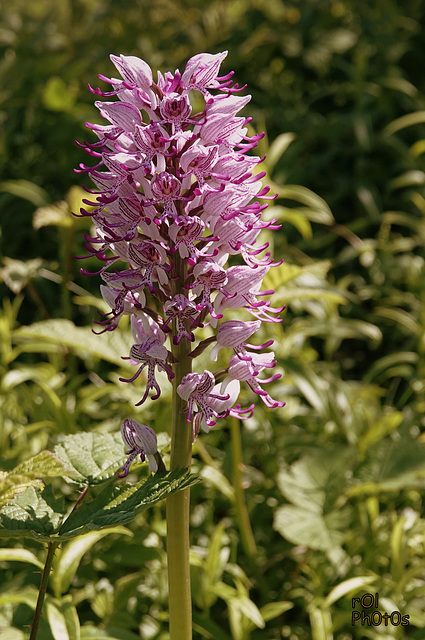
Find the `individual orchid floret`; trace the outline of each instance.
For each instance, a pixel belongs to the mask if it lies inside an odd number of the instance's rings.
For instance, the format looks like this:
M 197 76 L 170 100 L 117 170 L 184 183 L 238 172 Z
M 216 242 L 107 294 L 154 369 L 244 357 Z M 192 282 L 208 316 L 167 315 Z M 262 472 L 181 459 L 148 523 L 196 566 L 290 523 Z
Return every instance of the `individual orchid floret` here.
M 134 459 L 139 455 L 142 462 L 146 460 L 146 454 L 148 457 L 149 469 L 153 472 L 157 471 L 159 467 L 163 468 L 163 463 L 157 449 L 157 437 L 154 430 L 150 427 L 140 423 L 133 419 L 125 419 L 121 426 L 121 435 L 124 442 L 130 449 L 125 454 L 129 456 L 121 471 L 117 473 L 118 477 L 127 477 L 130 467 Z
M 239 356 L 243 360 L 251 360 L 251 356 L 247 353 L 246 348 L 257 350 L 270 346 L 274 340 L 270 340 L 259 346 L 248 344 L 245 341 L 254 334 L 261 327 L 261 320 L 245 322 L 236 320 L 224 321 L 218 328 L 217 333 L 217 342 L 211 351 L 211 359 L 216 361 L 218 353 L 222 347 L 232 348 Z
M 101 321 L 96 321 L 96 324 L 105 325 L 104 331 L 108 330 L 112 330 L 116 328 L 122 315 L 138 316 L 141 315 L 141 311 L 146 304 L 146 298 L 143 291 L 139 293 L 118 288 L 108 287 L 101 284 L 100 289 L 102 297 L 111 309 L 111 313 L 101 314 L 105 319 Z
M 133 382 L 141 373 L 146 366 L 148 367 L 147 379 L 145 392 L 142 398 L 135 406 L 138 406 L 144 403 L 148 396 L 151 389 L 155 390 L 155 394 L 150 397 L 154 400 L 158 398 L 161 394 L 161 389 L 155 377 L 155 371 L 156 367 L 160 371 L 165 371 L 170 379 L 174 378 L 174 374 L 167 363 L 168 351 L 164 345 L 165 339 L 165 335 L 156 322 L 148 316 L 144 316 L 140 318 L 132 316 L 131 320 L 133 337 L 138 342 L 131 347 L 129 357 L 122 358 L 128 360 L 133 364 L 140 365 L 134 376 L 128 379 L 120 378 L 122 382 Z
M 189 59 L 181 79 L 182 85 L 186 90 L 195 89 L 203 93 L 206 97 L 210 97 L 209 88 L 216 88 L 221 85 L 217 79 L 221 63 L 227 55 L 227 51 L 215 55 L 206 53 L 198 54 Z
M 208 427 L 213 426 L 216 422 L 216 418 L 221 417 L 213 407 L 213 400 L 228 400 L 231 394 L 221 395 L 214 392 L 215 382 L 214 374 L 205 370 L 203 374 L 191 373 L 185 375 L 177 389 L 178 395 L 188 402 L 188 412 L 187 421 L 191 422 L 193 413 L 198 410 L 202 413 L 203 423 Z
M 164 306 L 164 311 L 167 318 L 164 323 L 163 328 L 169 324 L 173 320 L 177 320 L 177 330 L 173 337 L 173 343 L 178 345 L 184 337 L 192 342 L 196 339 L 193 333 L 188 327 L 195 326 L 201 326 L 197 319 L 199 312 L 196 307 L 195 303 L 182 294 L 178 294 L 171 300 L 167 300 Z
M 263 389 L 261 385 L 277 380 L 281 377 L 280 373 L 275 374 L 266 379 L 259 379 L 259 373 L 265 368 L 273 368 L 276 364 L 274 353 L 270 352 L 263 354 L 253 354 L 250 361 L 242 360 L 236 355 L 232 356 L 229 362 L 228 375 L 223 382 L 221 390 L 225 392 L 227 384 L 234 380 L 245 381 L 249 386 L 262 400 L 269 408 L 275 408 L 284 406 L 285 402 L 273 400 L 268 393 Z

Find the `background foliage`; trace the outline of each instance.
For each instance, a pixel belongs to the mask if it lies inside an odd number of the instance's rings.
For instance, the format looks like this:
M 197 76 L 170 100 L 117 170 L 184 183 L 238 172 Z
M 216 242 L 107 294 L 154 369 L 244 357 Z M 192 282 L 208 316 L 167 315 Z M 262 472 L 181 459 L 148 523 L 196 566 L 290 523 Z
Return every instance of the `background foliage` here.
M 125 417 L 135 417 L 163 432 L 169 422 L 169 397 L 134 410 L 141 391 L 117 380 L 129 373 L 121 356 L 129 350 L 129 332 L 125 325 L 111 335 L 93 336 L 90 323 L 104 304 L 98 299 L 98 279 L 81 276 L 73 254 L 83 255 L 81 236 L 89 222 L 71 217 L 82 197 L 80 177 L 72 171 L 84 157 L 72 140 L 86 138 L 84 123 L 99 118 L 86 83 L 96 86 L 96 73 L 112 74 L 108 53 L 138 55 L 160 70 L 179 68 L 197 52 L 230 50 L 224 65 L 253 96 L 248 110 L 256 129 L 268 132 L 260 151 L 267 154 L 267 178 L 278 197 L 268 212 L 284 225 L 268 239 L 284 264 L 267 277 L 279 303 L 288 304 L 282 325 L 269 328 L 284 376 L 271 394 L 288 402 L 285 408 L 271 413 L 258 406 L 255 417 L 242 425 L 224 424 L 196 443 L 194 469 L 204 480 L 193 487 L 192 543 L 195 637 L 222 640 L 336 640 L 425 637 L 424 411 L 425 407 L 425 82 L 423 72 L 424 0 L 178 0 L 65 0 L 1 1 L 0 39 L 0 199 L 2 243 L 0 338 L 0 467 L 5 473 L 46 448 L 52 450 L 66 433 L 114 434 Z M 93 532 L 65 543 L 58 553 L 40 636 L 44 640 L 104 638 L 167 640 L 167 620 L 163 505 L 159 503 L 119 530 Z M 7 640 L 26 639 L 40 577 L 34 573 L 45 553 L 39 541 L 4 538 L 0 556 L 0 635 Z M 378 591 L 381 612 L 397 610 L 410 616 L 410 626 L 351 626 L 351 597 Z M 44 483 L 71 503 L 78 497 L 76 490 L 51 477 Z M 238 506 L 243 498 L 247 503 L 253 538 Z M 240 435 L 243 463 L 238 456 Z

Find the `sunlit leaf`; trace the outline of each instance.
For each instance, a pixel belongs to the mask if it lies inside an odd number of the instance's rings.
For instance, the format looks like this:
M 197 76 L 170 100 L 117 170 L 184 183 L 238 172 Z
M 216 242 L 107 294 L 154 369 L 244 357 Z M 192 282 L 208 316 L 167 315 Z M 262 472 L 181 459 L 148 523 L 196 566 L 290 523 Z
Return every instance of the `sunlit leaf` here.
M 367 585 L 374 583 L 378 579 L 374 576 L 357 576 L 352 578 L 351 578 L 344 581 L 339 584 L 330 591 L 324 602 L 324 607 L 328 608 L 345 595 L 356 593 Z
M 43 563 L 30 551 L 26 549 L 20 548 L 0 548 L 0 561 L 15 562 L 23 562 L 35 565 L 42 570 L 44 566 Z
M 45 607 L 46 615 L 54 640 L 80 640 L 80 626 L 77 612 L 75 606 L 73 605 L 71 596 L 67 596 L 61 600 L 57 600 L 50 597 L 46 598 Z
M 139 512 L 165 498 L 172 493 L 190 486 L 198 481 L 196 477 L 189 474 L 184 470 L 179 470 L 163 474 L 156 474 L 133 484 L 122 483 L 114 484 L 109 483 L 97 497 L 90 501 L 83 502 L 81 506 L 69 516 L 61 527 L 59 532 L 61 539 L 70 538 L 90 531 L 127 523 L 134 519 Z
M 49 200 L 47 192 L 36 184 L 27 180 L 19 179 L 14 180 L 9 180 L 0 183 L 0 192 L 6 192 L 30 201 L 36 206 L 44 206 Z
M 4 506 L 0 510 L 0 536 L 7 537 L 29 537 L 47 541 L 57 530 L 64 516 L 65 510 L 63 500 L 54 498 L 52 487 L 48 486 L 41 492 L 30 486 L 23 492 L 16 496 L 13 501 Z
M 35 212 L 33 218 L 33 225 L 34 229 L 39 229 L 46 226 L 72 227 L 73 223 L 73 220 L 67 204 L 64 200 L 56 203 L 38 208 Z
M 39 340 L 64 346 L 84 358 L 86 354 L 101 359 L 123 366 L 122 356 L 127 355 L 131 345 L 128 338 L 123 335 L 118 329 L 112 332 L 107 332 L 99 336 L 92 333 L 91 327 L 77 327 L 71 321 L 63 319 L 56 319 L 38 322 L 31 325 L 18 328 L 14 333 L 14 337 L 20 341 Z
M 97 484 L 114 476 L 125 460 L 124 447 L 120 432 L 115 432 L 114 434 L 93 432 L 84 432 L 66 436 L 54 449 L 56 457 L 71 471 L 69 477 L 83 484 Z
M 277 508 L 274 515 L 274 520 L 273 527 L 285 538 L 290 542 L 297 545 L 306 545 L 312 549 L 325 550 L 332 548 L 333 546 L 341 544 L 344 538 L 343 526 L 347 524 L 346 518 L 340 511 L 336 512 L 332 512 L 326 515 L 304 509 L 291 505 L 284 505 Z
M 37 258 L 27 261 L 16 260 L 8 257 L 3 257 L 3 266 L 0 270 L 0 277 L 13 293 L 17 295 L 25 288 L 30 280 L 38 276 L 39 271 L 43 264 L 43 260 L 41 258 Z

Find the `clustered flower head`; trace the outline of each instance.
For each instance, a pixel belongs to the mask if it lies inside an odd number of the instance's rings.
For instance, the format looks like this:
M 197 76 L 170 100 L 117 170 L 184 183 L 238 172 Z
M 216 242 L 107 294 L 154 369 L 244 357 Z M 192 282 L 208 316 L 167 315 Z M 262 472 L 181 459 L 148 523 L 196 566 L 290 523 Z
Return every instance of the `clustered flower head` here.
M 280 375 L 262 376 L 263 369 L 272 369 L 276 363 L 273 352 L 263 352 L 273 341 L 258 346 L 248 342 L 263 322 L 280 322 L 278 315 L 282 308 L 273 308 L 265 297 L 274 291 L 261 289 L 263 278 L 274 264 L 267 244 L 257 244 L 258 236 L 263 228 L 277 229 L 276 221 L 263 221 L 262 213 L 271 197 L 261 183 L 264 172 L 255 172 L 262 159 L 250 153 L 264 134 L 248 135 L 249 118 L 238 115 L 251 97 L 238 95 L 242 89 L 232 82 L 232 73 L 219 77 L 220 66 L 227 52 L 214 55 L 202 53 L 189 60 L 183 73 L 158 73 L 156 83 L 147 62 L 133 56 L 110 56 L 121 78 L 99 77 L 112 86 L 110 91 L 90 90 L 105 99 L 95 103 L 107 124 L 85 124 L 98 137 L 97 141 L 81 145 L 94 160 L 94 166 L 80 165 L 78 171 L 88 173 L 95 186 L 91 200 L 84 200 L 91 210 L 81 209 L 81 216 L 91 215 L 96 231 L 86 237 L 86 250 L 100 261 L 101 295 L 111 310 L 99 323 L 104 331 L 115 329 L 123 315 L 130 315 L 134 342 L 127 357 L 137 368 L 134 375 L 125 382 L 133 382 L 145 369 L 146 389 L 139 403 L 159 397 L 162 392 L 155 373 L 162 371 L 172 380 L 175 359 L 165 344 L 178 345 L 184 340 L 194 344 L 196 330 L 209 324 L 216 334 L 196 345 L 189 355 L 193 359 L 212 343 L 211 360 L 216 362 L 220 349 L 226 349 L 230 356 L 227 368 L 218 375 L 206 370 L 187 374 L 176 389 L 186 403 L 195 438 L 201 428 L 207 431 L 220 418 L 230 414 L 241 418 L 252 416 L 254 405 L 243 408 L 237 403 L 241 382 L 245 382 L 269 408 L 281 407 L 285 403 L 271 398 L 263 386 Z M 133 433 L 134 423 L 126 421 L 122 429 L 125 442 L 131 446 L 130 457 L 124 468 L 125 476 L 133 458 L 142 450 L 149 453 Z M 255 319 L 246 322 L 234 317 L 243 308 Z M 191 104 L 201 105 L 195 112 Z

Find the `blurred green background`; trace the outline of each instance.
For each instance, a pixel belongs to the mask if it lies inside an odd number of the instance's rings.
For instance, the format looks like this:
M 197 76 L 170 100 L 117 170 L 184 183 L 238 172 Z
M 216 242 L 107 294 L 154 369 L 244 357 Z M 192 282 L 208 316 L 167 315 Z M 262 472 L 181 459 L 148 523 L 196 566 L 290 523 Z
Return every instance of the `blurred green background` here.
M 134 410 L 141 389 L 119 383 L 130 341 L 128 326 L 99 337 L 90 333 L 91 321 L 104 307 L 98 293 L 99 279 L 80 275 L 80 265 L 95 271 L 95 263 L 72 258 L 85 253 L 81 236 L 91 223 L 69 215 L 80 207 L 84 179 L 72 170 L 87 159 L 74 141 L 89 137 L 83 123 L 99 121 L 87 83 L 98 87 L 97 74 L 114 75 L 109 53 L 139 56 L 160 71 L 183 69 L 187 59 L 198 52 L 230 51 L 223 65 L 253 97 L 245 111 L 257 131 L 267 131 L 258 153 L 266 153 L 267 181 L 278 196 L 267 211 L 283 225 L 280 231 L 267 235 L 276 256 L 286 261 L 267 276 L 267 286 L 276 289 L 275 303 L 288 305 L 281 326 L 267 327 L 284 377 L 269 392 L 288 404 L 274 413 L 258 406 L 255 417 L 241 426 L 242 461 L 237 452 L 237 429 L 224 424 L 195 444 L 194 468 L 204 479 L 193 490 L 193 566 L 195 638 L 226 640 L 338 640 L 425 637 L 425 436 L 425 95 L 424 0 L 154 0 L 18 0 L 0 1 L 0 207 L 2 263 L 0 273 L 0 468 L 7 472 L 24 459 L 56 444 L 62 435 L 87 430 L 114 433 L 123 418 L 134 417 L 163 431 L 169 423 L 169 395 Z M 159 505 L 128 527 L 131 537 L 113 535 L 88 543 L 51 598 L 52 606 L 39 635 L 42 640 L 101 638 L 167 640 L 167 625 L 163 507 Z M 5 538 L 0 554 L 0 637 L 9 640 L 27 639 L 38 578 L 27 565 L 6 555 L 16 542 Z M 381 611 L 408 613 L 410 625 L 352 626 L 351 597 L 378 591 Z M 239 489 L 247 503 L 254 543 L 235 506 Z M 45 551 L 33 540 L 27 547 L 41 558 Z

